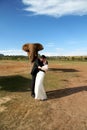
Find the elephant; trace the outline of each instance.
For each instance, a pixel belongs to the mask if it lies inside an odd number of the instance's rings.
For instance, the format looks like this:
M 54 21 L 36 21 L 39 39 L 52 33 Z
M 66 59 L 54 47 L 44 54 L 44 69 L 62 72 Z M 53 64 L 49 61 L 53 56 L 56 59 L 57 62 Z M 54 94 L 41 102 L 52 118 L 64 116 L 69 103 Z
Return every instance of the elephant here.
M 38 51 L 45 49 L 44 48 L 42 44 L 38 43 L 27 43 L 23 45 L 22 49 L 27 52 L 31 63 L 33 63 L 38 56 Z

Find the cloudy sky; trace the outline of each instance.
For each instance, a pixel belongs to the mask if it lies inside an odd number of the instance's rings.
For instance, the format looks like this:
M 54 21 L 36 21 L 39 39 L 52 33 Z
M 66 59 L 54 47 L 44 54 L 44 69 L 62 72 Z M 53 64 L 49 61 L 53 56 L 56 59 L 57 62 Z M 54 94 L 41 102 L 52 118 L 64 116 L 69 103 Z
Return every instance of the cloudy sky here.
M 60 56 L 64 56 L 71 55 L 69 56 L 76 55 L 87 55 L 87 0 L 0 0 L 0 52 L 1 54 L 10 55 L 26 55 L 26 54 L 22 49 L 22 45 L 29 42 L 32 43 L 37 42 L 41 43 L 44 47 L 44 50 L 39 52 L 40 54 L 44 54 L 49 56 L 54 55 Z

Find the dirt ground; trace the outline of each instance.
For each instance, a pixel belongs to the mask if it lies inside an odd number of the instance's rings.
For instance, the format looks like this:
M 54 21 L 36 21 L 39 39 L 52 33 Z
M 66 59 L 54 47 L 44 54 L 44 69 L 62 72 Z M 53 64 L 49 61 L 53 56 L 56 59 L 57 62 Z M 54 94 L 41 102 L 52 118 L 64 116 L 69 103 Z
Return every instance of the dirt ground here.
M 0 130 L 87 130 L 87 63 L 83 62 L 65 63 L 49 63 L 49 69 L 46 75 L 45 82 L 45 87 L 47 83 L 46 93 L 47 91 L 48 100 L 44 101 L 37 101 L 31 97 L 30 90 L 30 88 L 28 91 L 28 87 L 30 84 L 31 76 L 29 73 L 30 64 L 28 62 L 2 61 L 0 63 Z M 15 83 L 17 87 L 17 88 L 13 91 L 11 87 L 15 87 Z M 18 86 L 21 86 L 19 90 Z M 24 85 L 25 87 L 27 89 L 24 89 Z M 10 82 L 12 83 L 7 83 Z M 17 83 L 20 82 L 22 83 Z

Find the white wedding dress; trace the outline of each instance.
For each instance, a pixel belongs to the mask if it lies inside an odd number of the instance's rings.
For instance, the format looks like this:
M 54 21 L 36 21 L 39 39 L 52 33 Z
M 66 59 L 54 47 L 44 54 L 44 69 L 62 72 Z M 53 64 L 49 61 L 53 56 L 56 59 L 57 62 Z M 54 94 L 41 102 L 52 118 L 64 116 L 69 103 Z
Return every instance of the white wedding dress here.
M 37 74 L 35 84 L 35 99 L 43 100 L 47 99 L 47 97 L 44 87 L 43 82 L 46 70 L 47 72 L 48 68 L 48 64 L 46 64 L 40 68 L 45 71 L 45 72 L 44 72 L 40 70 Z

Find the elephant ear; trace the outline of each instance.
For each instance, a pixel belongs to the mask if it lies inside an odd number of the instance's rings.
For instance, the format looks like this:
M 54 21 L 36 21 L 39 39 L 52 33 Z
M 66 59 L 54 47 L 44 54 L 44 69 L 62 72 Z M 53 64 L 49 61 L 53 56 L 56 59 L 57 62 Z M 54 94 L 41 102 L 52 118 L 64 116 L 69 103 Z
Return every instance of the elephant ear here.
M 34 46 L 37 52 L 38 51 L 39 51 L 44 49 L 43 45 L 39 43 L 33 43 L 35 44 L 26 43 L 28 44 L 24 44 L 22 48 L 24 51 L 29 52 L 29 46 L 32 45 L 36 45 Z
M 44 49 L 43 45 L 39 43 L 35 43 L 36 50 L 39 51 Z
M 29 52 L 29 44 L 24 44 L 22 48 L 24 51 Z

